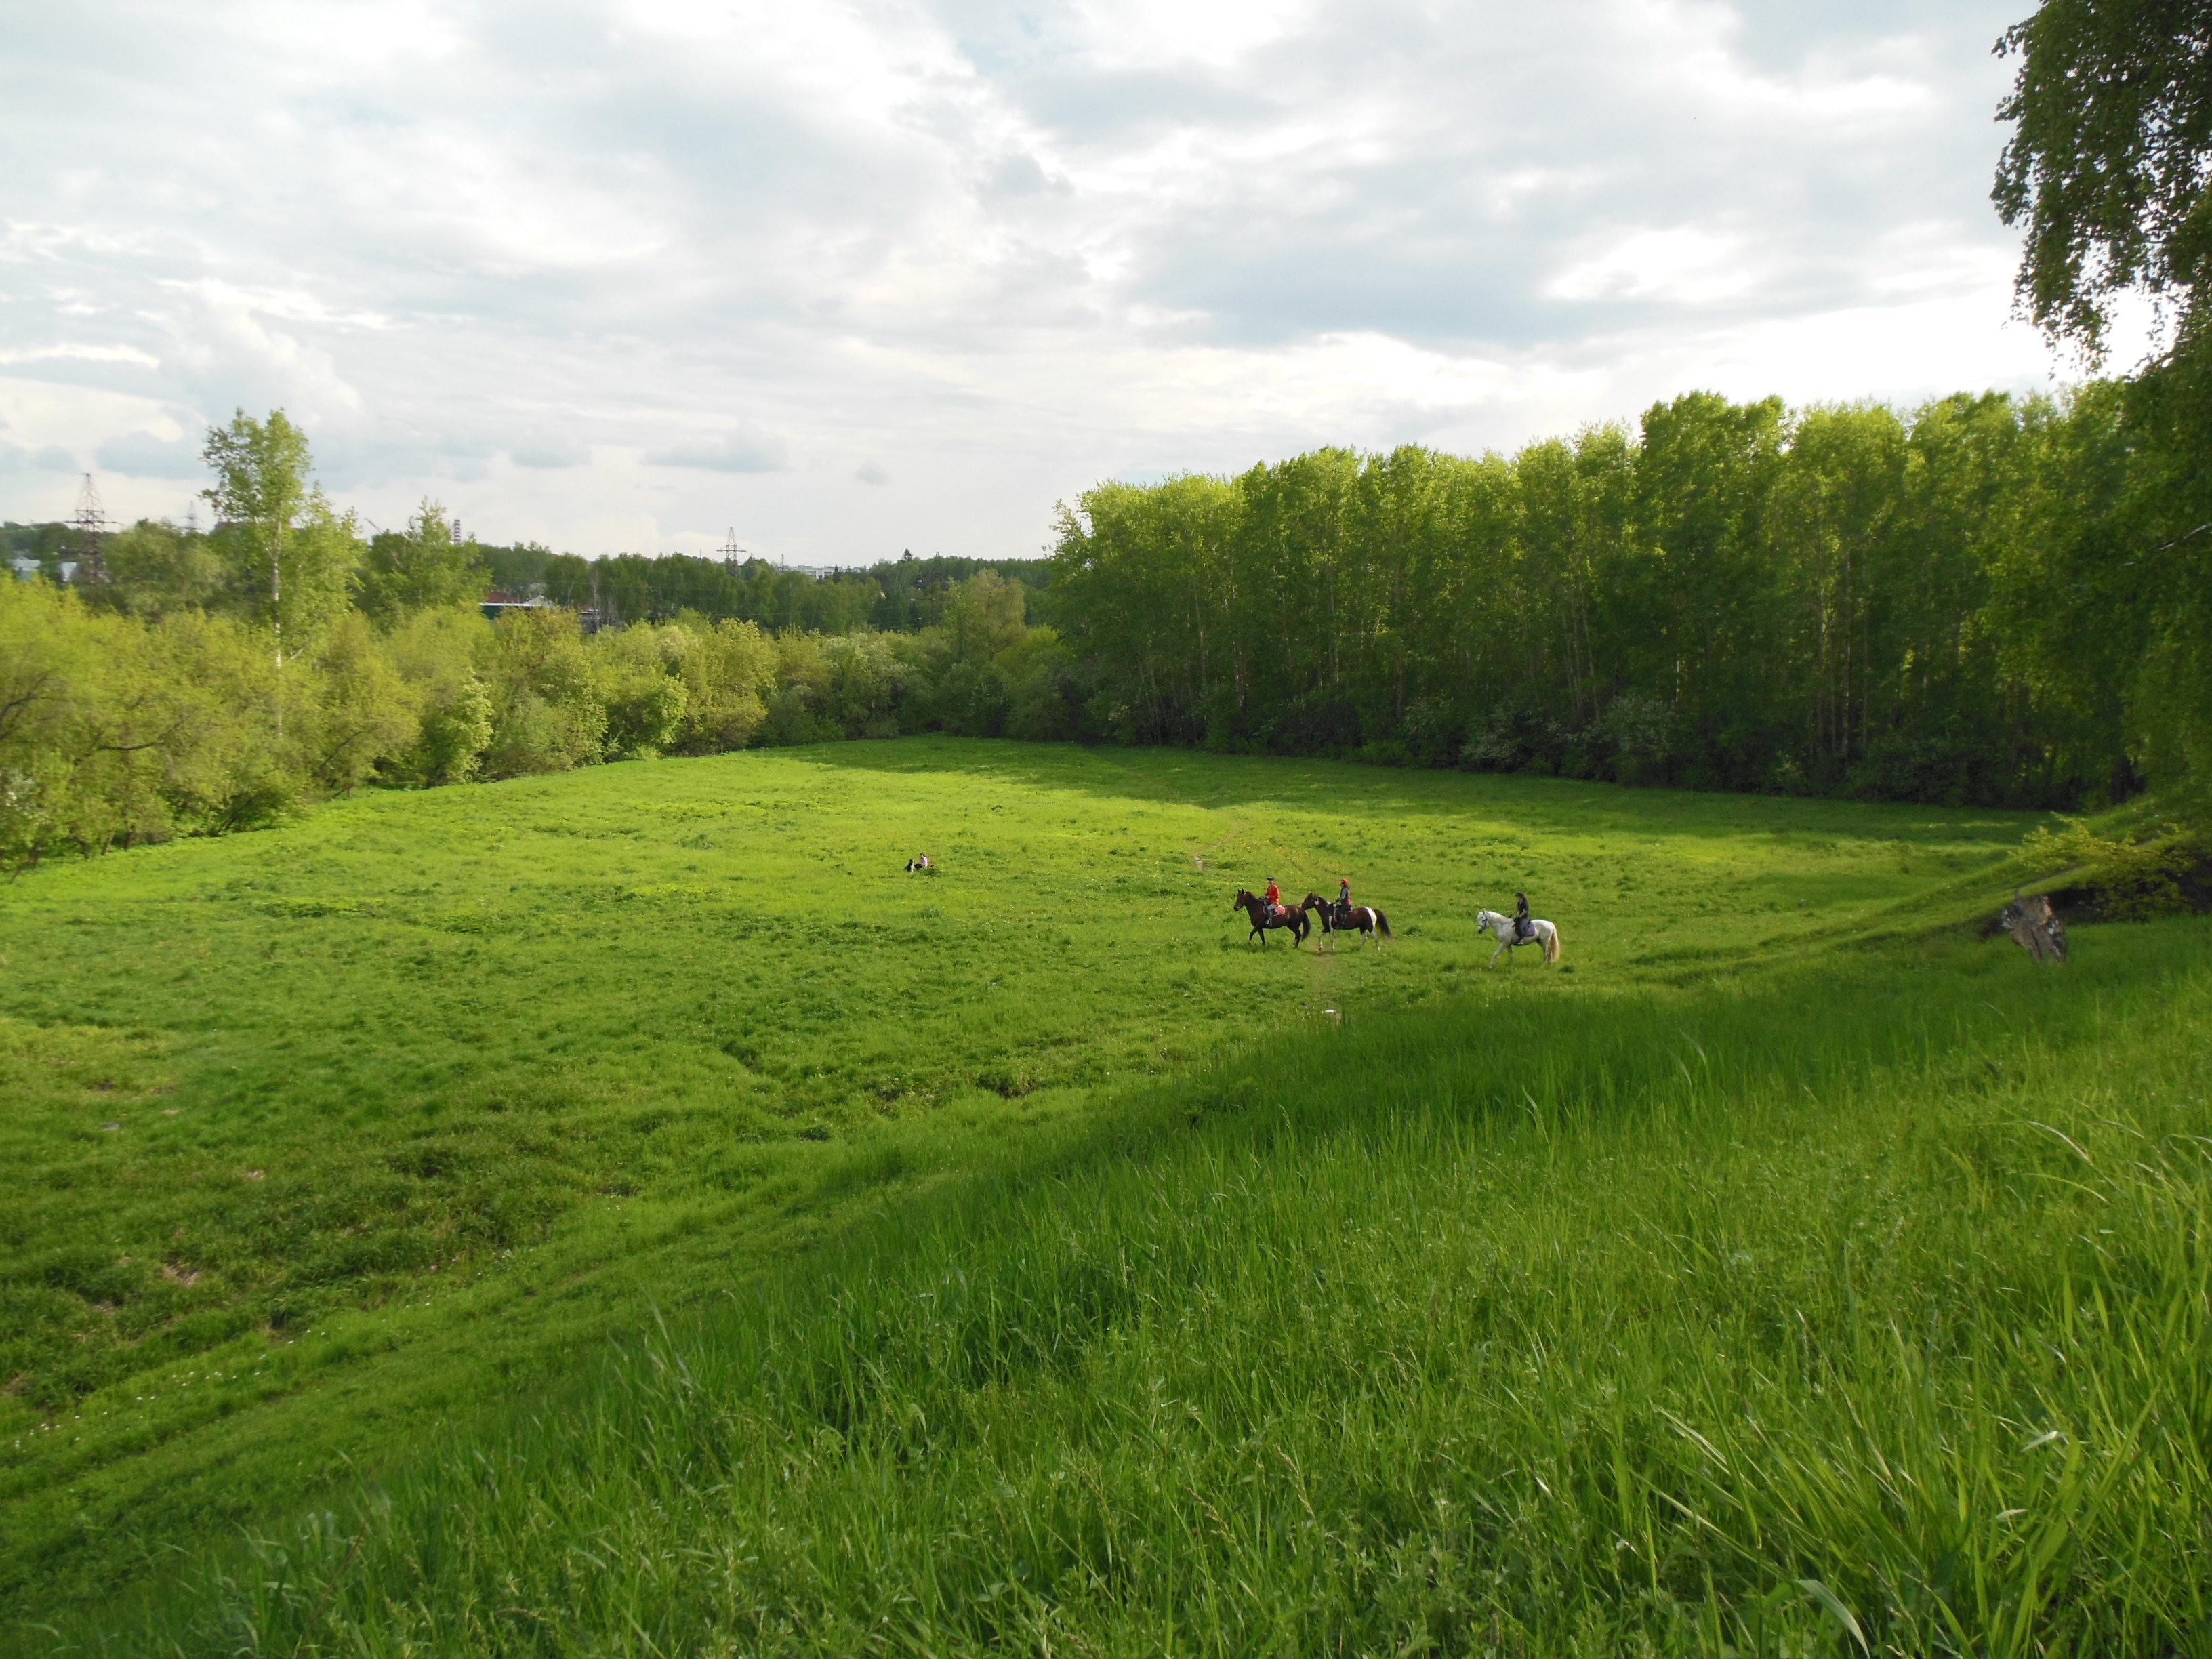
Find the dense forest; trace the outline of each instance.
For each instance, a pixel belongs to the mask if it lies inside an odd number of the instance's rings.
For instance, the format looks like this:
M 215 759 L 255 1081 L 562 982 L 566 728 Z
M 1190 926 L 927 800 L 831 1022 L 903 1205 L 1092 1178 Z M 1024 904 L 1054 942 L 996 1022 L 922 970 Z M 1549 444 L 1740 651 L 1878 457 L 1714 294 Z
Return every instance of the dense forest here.
M 2072 806 L 2126 797 L 2142 784 L 2149 544 L 2163 524 L 2122 386 L 2096 382 L 2061 403 L 1961 394 L 1905 414 L 1875 404 L 1802 410 L 1692 394 L 1649 410 L 1637 432 L 1605 425 L 1502 456 L 1460 459 L 1412 446 L 1373 456 L 1328 448 L 1231 477 L 1094 489 L 1063 517 L 1054 591 L 1056 617 L 1092 683 L 1097 725 L 1122 741 L 1188 743 L 1735 789 L 1991 805 Z
M 785 568 L 757 557 L 711 559 L 694 556 L 624 554 L 592 560 L 532 544 L 478 547 L 477 556 L 496 588 L 520 595 L 539 596 L 613 626 L 633 621 L 665 621 L 679 615 L 752 622 L 773 629 L 843 634 L 859 628 L 911 634 L 942 623 L 953 585 L 988 569 L 1005 580 L 1038 589 L 1049 579 L 1047 560 L 988 560 L 936 555 L 918 558 L 909 551 L 898 559 L 828 572 Z

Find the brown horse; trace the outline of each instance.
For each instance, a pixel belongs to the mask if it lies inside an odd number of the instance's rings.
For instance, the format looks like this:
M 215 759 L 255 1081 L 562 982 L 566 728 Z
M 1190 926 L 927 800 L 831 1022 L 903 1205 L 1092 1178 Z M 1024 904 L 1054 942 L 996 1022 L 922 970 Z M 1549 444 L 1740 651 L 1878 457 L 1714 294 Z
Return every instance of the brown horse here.
M 1269 930 L 1288 928 L 1293 931 L 1293 949 L 1304 940 L 1310 927 L 1304 909 L 1286 908 L 1278 915 L 1264 900 L 1245 890 L 1240 890 L 1230 908 L 1246 911 L 1253 933 L 1247 938 L 1258 937 L 1265 948 L 1268 943 L 1266 935 Z
M 1372 934 L 1377 949 L 1382 941 L 1393 936 L 1384 914 L 1372 908 L 1335 903 L 1323 900 L 1318 894 L 1310 892 L 1300 905 L 1301 911 L 1318 911 L 1324 933 L 1356 930 L 1364 938 Z

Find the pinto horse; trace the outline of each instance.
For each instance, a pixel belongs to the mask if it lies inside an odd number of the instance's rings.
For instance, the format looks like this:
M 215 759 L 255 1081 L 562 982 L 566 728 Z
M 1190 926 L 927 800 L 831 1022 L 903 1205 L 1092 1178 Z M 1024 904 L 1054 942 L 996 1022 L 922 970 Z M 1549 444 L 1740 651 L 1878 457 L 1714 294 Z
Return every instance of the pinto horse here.
M 1540 944 L 1545 962 L 1554 964 L 1559 960 L 1560 941 L 1557 928 L 1551 921 L 1540 919 L 1530 920 L 1528 938 L 1522 939 L 1516 936 L 1515 919 L 1485 908 L 1478 912 L 1478 933 L 1489 931 L 1499 942 L 1489 962 L 1493 965 L 1499 952 L 1509 951 L 1526 943 Z
M 1279 928 L 1288 928 L 1293 931 L 1293 949 L 1304 940 L 1310 927 L 1304 910 L 1285 908 L 1278 913 L 1263 899 L 1244 890 L 1240 890 L 1230 908 L 1245 910 L 1252 927 L 1251 936 L 1259 938 L 1264 947 L 1267 945 L 1267 932 Z
M 1299 906 L 1300 911 L 1318 911 L 1324 934 L 1356 930 L 1364 938 L 1373 934 L 1376 946 L 1379 951 L 1381 942 L 1393 936 L 1386 916 L 1380 911 L 1369 907 L 1334 903 L 1324 900 L 1317 894 L 1310 892 Z

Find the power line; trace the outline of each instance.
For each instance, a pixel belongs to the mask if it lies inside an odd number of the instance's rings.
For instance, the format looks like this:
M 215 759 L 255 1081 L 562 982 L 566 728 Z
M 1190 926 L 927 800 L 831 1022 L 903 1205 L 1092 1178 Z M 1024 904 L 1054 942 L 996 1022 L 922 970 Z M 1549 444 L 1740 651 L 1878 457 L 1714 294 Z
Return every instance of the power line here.
M 93 474 L 84 472 L 76 508 L 72 522 L 79 538 L 85 574 L 94 580 L 103 580 L 105 575 L 101 556 L 100 538 L 108 532 L 112 523 L 105 510 Z

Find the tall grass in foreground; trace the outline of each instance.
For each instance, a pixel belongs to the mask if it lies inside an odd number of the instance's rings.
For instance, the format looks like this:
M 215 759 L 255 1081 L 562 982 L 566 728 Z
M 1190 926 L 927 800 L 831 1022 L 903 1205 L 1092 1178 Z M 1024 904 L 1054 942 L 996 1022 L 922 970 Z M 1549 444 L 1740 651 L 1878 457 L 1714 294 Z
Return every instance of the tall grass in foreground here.
M 2212 1651 L 2212 1350 L 2207 1346 L 2212 983 L 2198 925 L 2097 932 L 2064 975 L 1985 951 L 1913 963 L 1864 958 L 1763 988 L 1499 1001 L 1311 1035 L 1151 1098 L 1147 1130 L 954 1203 L 888 1217 L 844 1251 L 740 1286 L 713 1320 L 654 1334 L 500 1440 L 453 1449 L 348 1515 L 321 1517 L 112 1642 L 117 1650 L 325 1654 L 1778 1652 L 2150 1653 Z

